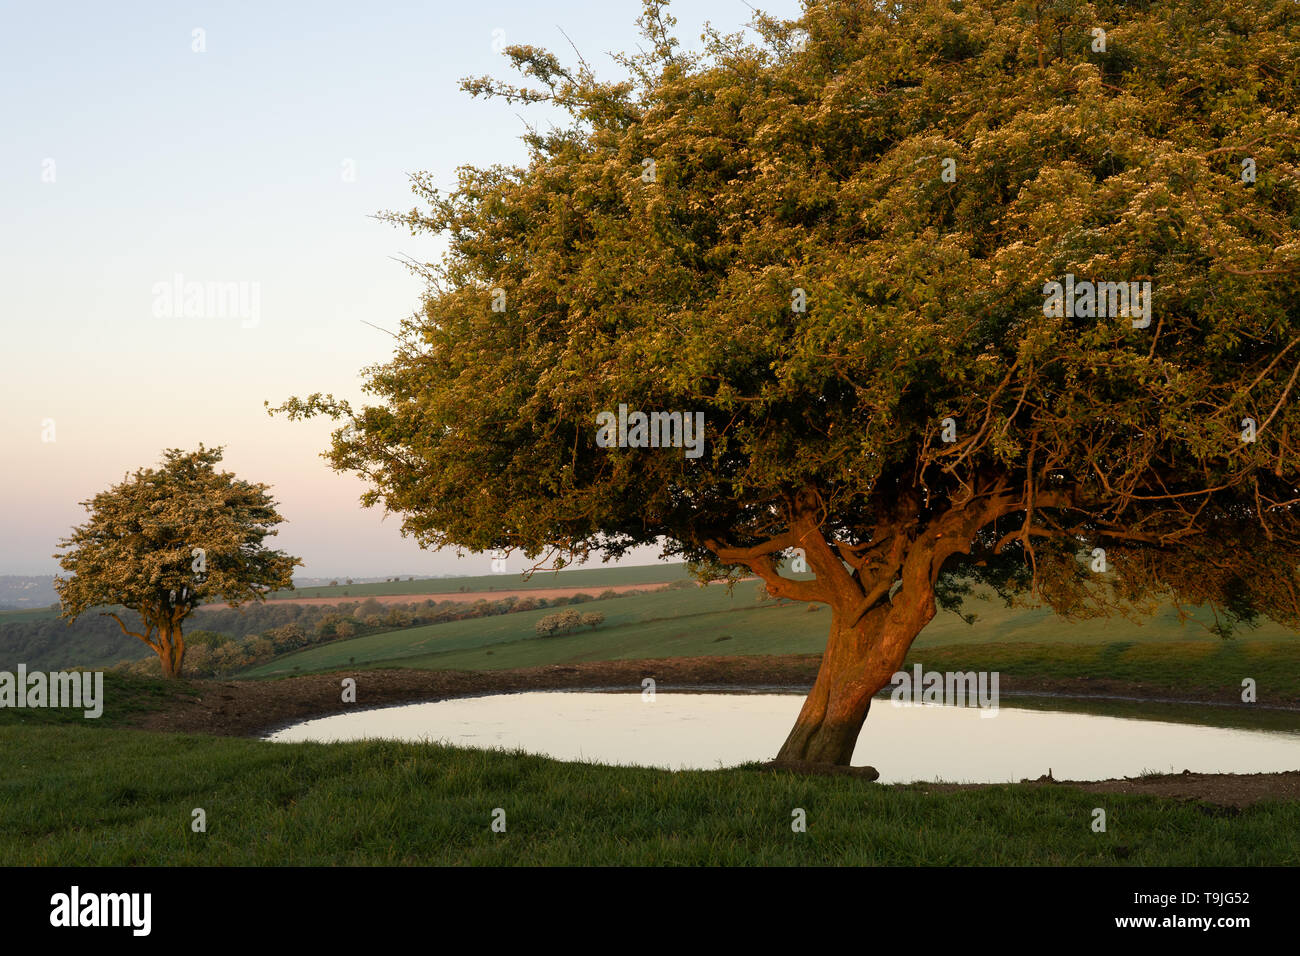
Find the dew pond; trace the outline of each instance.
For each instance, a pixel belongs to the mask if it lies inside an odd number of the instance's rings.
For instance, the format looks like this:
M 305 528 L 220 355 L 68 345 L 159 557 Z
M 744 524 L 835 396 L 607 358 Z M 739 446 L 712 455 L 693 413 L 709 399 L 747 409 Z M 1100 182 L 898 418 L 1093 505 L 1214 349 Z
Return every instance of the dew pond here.
M 874 700 L 854 755 L 853 764 L 876 766 L 884 783 L 943 780 L 954 782 L 993 783 L 1036 778 L 1050 771 L 1056 779 L 1096 780 L 1154 772 L 1251 773 L 1300 769 L 1300 713 L 1122 701 L 1026 698 L 992 711 L 947 705 L 893 706 L 887 697 Z M 670 691 L 661 690 L 649 701 L 638 692 L 566 691 L 499 694 L 354 711 L 299 723 L 270 735 L 267 740 L 332 742 L 374 738 L 443 742 L 462 747 L 515 749 L 563 760 L 681 769 L 712 769 L 773 759 L 801 708 L 803 693 Z

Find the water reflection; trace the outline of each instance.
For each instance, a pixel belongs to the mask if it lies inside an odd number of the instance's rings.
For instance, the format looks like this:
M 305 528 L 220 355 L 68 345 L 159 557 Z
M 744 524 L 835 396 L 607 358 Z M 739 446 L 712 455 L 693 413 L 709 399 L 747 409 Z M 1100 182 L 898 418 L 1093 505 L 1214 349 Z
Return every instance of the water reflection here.
M 802 705 L 803 695 L 786 693 L 660 693 L 650 702 L 637 693 L 537 692 L 469 698 L 352 712 L 300 723 L 268 737 L 275 741 L 341 741 L 374 738 L 444 741 L 458 746 L 518 749 L 555 758 L 678 769 L 710 769 L 773 758 Z M 901 708 L 875 700 L 852 762 L 878 767 L 882 782 L 934 781 L 1001 782 L 1038 777 L 1050 769 L 1057 779 L 1100 779 L 1156 772 L 1268 772 L 1300 769 L 1300 733 L 1244 730 L 1002 706 L 992 720 L 975 708 L 928 706 Z

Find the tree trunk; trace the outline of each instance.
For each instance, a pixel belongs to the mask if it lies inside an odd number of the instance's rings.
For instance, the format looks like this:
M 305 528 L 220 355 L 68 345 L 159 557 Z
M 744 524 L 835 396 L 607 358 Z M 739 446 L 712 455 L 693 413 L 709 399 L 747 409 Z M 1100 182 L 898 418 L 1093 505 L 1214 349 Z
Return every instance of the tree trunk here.
M 159 655 L 163 677 L 169 679 L 174 679 L 176 675 L 173 664 L 172 657 L 172 649 L 165 635 L 160 634 L 159 645 Z
M 864 655 L 857 651 L 861 629 L 850 629 L 841 622 L 839 614 L 833 611 L 830 634 L 814 686 L 805 701 L 795 725 L 777 756 L 778 761 L 825 763 L 846 766 L 850 764 L 854 748 L 876 689 L 861 680 Z
M 898 592 L 895 603 L 879 605 L 853 626 L 846 624 L 844 612 L 833 608 L 830 634 L 813 689 L 807 697 L 793 729 L 776 757 L 777 762 L 821 763 L 848 767 L 874 694 L 888 685 L 903 663 L 911 643 L 936 613 L 932 588 L 921 594 Z
M 177 625 L 174 629 L 173 646 L 173 676 L 177 678 L 181 677 L 183 661 L 185 654 L 185 645 L 181 626 Z
M 162 669 L 163 677 L 167 679 L 175 679 L 180 677 L 184 654 L 184 644 L 182 635 L 179 627 L 160 628 L 159 637 L 159 655 Z

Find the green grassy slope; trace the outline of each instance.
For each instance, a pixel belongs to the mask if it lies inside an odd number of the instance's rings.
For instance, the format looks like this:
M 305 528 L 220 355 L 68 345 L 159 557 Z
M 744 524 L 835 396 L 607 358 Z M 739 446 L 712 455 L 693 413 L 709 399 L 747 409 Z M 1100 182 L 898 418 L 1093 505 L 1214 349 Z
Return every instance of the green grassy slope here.
M 0 780 L 0 865 L 304 865 L 426 864 L 995 865 L 1294 865 L 1300 862 L 1300 802 L 1264 803 L 1233 815 L 1204 813 L 1198 805 L 1140 797 L 1090 794 L 1073 788 L 1013 785 L 940 794 L 921 786 L 885 787 L 850 779 L 761 772 L 753 768 L 675 772 L 558 762 L 536 756 L 379 741 L 344 744 L 286 744 L 75 726 L 0 729 L 7 770 Z M 1088 824 L 1097 805 L 1108 808 L 1108 832 L 1094 834 Z M 790 824 L 794 807 L 807 811 L 807 833 L 794 833 Z M 206 810 L 207 833 L 190 831 L 194 807 Z M 505 809 L 506 832 L 492 832 L 493 809 Z
M 628 650 L 639 648 L 662 632 L 702 634 L 732 618 L 732 612 L 748 610 L 751 615 L 780 613 L 779 609 L 756 609 L 753 588 L 742 584 L 729 596 L 725 587 L 678 589 L 654 594 L 613 598 L 572 606 L 583 613 L 594 610 L 604 613 L 606 621 L 599 629 L 556 638 L 536 638 L 533 624 L 541 618 L 557 611 L 551 608 L 425 626 L 341 641 L 293 653 L 247 671 L 242 676 L 262 677 L 299 671 L 325 670 L 354 663 L 390 666 L 396 659 L 534 641 L 568 649 L 574 641 L 594 648 L 597 653 L 610 650 L 610 639 L 626 641 Z M 783 640 L 787 629 L 775 628 L 770 636 Z M 747 651 L 743 653 L 772 653 L 780 651 Z M 694 635 L 688 643 L 693 646 L 699 642 Z M 555 648 L 543 654 L 558 653 Z
M 778 605 L 758 602 L 756 585 L 746 581 L 730 593 L 722 586 L 676 590 L 653 595 L 613 598 L 581 605 L 581 611 L 601 611 L 607 620 L 599 629 L 546 639 L 535 637 L 534 622 L 554 610 L 548 609 L 383 633 L 308 649 L 262 664 L 240 676 L 263 677 L 347 667 L 388 666 L 452 669 L 504 669 L 581 661 L 694 656 L 819 653 L 824 647 L 830 614 L 826 608 L 810 613 L 805 605 Z M 1100 645 L 1122 640 L 1142 644 L 1192 642 L 1215 647 L 1222 642 L 1196 623 L 1179 624 L 1171 608 L 1137 625 L 1120 619 L 1065 623 L 1046 610 L 1009 609 L 994 600 L 972 605 L 978 620 L 971 626 L 952 614 L 941 612 L 917 640 L 913 653 L 950 645 L 1051 643 Z M 1300 642 L 1300 637 L 1270 622 L 1255 631 L 1242 632 L 1241 642 Z

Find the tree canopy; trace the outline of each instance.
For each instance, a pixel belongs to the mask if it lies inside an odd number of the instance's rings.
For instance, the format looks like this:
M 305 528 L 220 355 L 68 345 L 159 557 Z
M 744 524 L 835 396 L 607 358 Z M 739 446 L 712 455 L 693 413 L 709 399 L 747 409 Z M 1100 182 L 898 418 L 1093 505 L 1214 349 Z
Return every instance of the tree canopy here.
M 1288 0 L 1156 0 L 1140 3 L 990 1 L 814 2 L 796 22 L 756 16 L 757 41 L 709 30 L 700 55 L 681 51 L 664 4 L 648 0 L 641 23 L 651 49 L 619 60 L 628 76 L 612 83 L 533 46 L 505 51 L 534 87 L 471 78 L 469 92 L 564 107 L 572 123 L 526 136 L 528 165 L 462 169 L 446 194 L 426 172 L 412 176 L 419 206 L 386 218 L 416 234 L 446 234 L 451 247 L 441 262 L 416 266 L 430 280 L 422 311 L 403 324 L 393 361 L 366 371 L 374 403 L 358 409 L 320 393 L 281 405 L 291 417 L 323 413 L 342 419 L 328 459 L 370 481 L 366 504 L 383 503 L 423 545 L 516 550 L 550 563 L 657 542 L 715 574 L 740 569 L 760 575 L 774 594 L 829 603 L 834 613 L 825 671 L 853 702 L 900 657 L 938 602 L 955 607 L 973 582 L 1044 601 L 1063 614 L 1106 613 L 1163 600 L 1214 605 L 1225 628 L 1261 613 L 1300 626 L 1296 379 L 1300 372 L 1300 6 Z M 704 415 L 706 446 L 698 459 L 677 448 L 601 447 L 596 416 L 619 408 Z M 789 756 L 841 760 L 844 736 L 821 748 L 804 741 Z M 815 579 L 783 576 L 779 557 L 800 548 Z M 1096 289 L 1063 308 L 1055 287 Z M 856 702 L 839 719 L 860 726 Z

